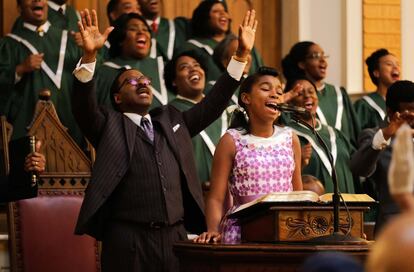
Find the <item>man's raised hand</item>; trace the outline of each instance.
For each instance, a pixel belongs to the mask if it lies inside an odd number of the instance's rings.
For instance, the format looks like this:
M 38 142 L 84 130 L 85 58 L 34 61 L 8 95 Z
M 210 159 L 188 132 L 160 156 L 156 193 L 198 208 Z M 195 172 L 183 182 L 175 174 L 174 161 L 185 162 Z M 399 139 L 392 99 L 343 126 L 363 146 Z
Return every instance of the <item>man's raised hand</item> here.
M 102 48 L 104 44 L 107 39 L 109 34 L 113 29 L 113 27 L 109 27 L 105 30 L 103 34 L 99 32 L 98 22 L 97 17 L 96 11 L 92 9 L 91 14 L 88 9 L 84 9 L 86 10 L 81 11 L 81 19 L 78 23 L 79 30 L 82 38 L 83 48 L 84 54 L 82 58 L 82 63 L 89 63 L 95 61 L 97 52 L 101 48 Z

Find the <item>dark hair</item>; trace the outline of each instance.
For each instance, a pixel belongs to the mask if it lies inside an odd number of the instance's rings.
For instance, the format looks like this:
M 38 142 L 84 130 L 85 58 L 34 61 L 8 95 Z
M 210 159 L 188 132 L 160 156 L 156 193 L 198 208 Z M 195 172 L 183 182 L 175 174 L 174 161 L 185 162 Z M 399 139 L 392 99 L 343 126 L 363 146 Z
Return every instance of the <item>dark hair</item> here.
M 368 68 L 368 72 L 372 82 L 377 86 L 378 84 L 378 78 L 374 76 L 374 71 L 379 69 L 379 60 L 384 56 L 390 55 L 391 53 L 386 49 L 382 48 L 373 52 L 365 61 L 366 64 Z
M 107 5 L 107 10 L 106 8 L 107 16 L 108 20 L 110 25 L 112 26 L 114 22 L 111 18 L 110 14 L 114 11 L 115 11 L 116 7 L 119 3 L 119 0 L 110 0 Z
M 173 86 L 173 81 L 175 80 L 176 76 L 176 65 L 180 57 L 186 56 L 190 57 L 194 59 L 198 62 L 206 74 L 207 72 L 207 67 L 205 63 L 205 61 L 199 53 L 195 50 L 188 50 L 180 52 L 178 54 L 174 55 L 172 59 L 165 65 L 164 72 L 164 78 L 165 84 L 168 90 L 172 91 L 173 93 L 177 94 L 177 90 L 175 86 Z
M 214 35 L 214 31 L 211 27 L 209 23 L 210 17 L 210 11 L 212 7 L 216 4 L 222 4 L 226 12 L 228 12 L 227 6 L 223 2 L 216 0 L 205 0 L 200 2 L 200 3 L 193 12 L 191 20 L 192 35 L 196 37 L 201 37 L 208 38 Z M 226 33 L 230 33 L 231 27 L 229 22 L 229 29 Z
M 282 63 L 282 67 L 285 78 L 289 81 L 290 78 L 295 78 L 299 76 L 305 76 L 305 71 L 298 66 L 299 62 L 305 61 L 307 56 L 308 56 L 310 47 L 316 43 L 309 41 L 303 41 L 297 43 L 293 45 L 288 54 L 283 58 Z
M 116 93 L 117 93 L 121 90 L 119 88 L 121 83 L 119 83 L 119 79 L 121 75 L 125 72 L 132 69 L 124 67 L 123 67 L 119 69 L 118 68 L 116 76 L 113 81 L 110 88 L 110 98 L 112 105 L 114 109 L 119 110 L 119 106 L 115 101 L 114 97 Z
M 400 110 L 400 103 L 409 103 L 414 102 L 414 83 L 411 81 L 405 80 L 401 80 L 393 83 L 388 89 L 386 96 L 386 107 L 391 110 L 391 111 L 396 112 Z
M 230 34 L 226 35 L 225 39 L 224 39 L 219 43 L 216 46 L 214 50 L 213 56 L 212 56 L 215 63 L 223 73 L 226 69 L 221 61 L 228 57 L 228 48 L 231 42 L 235 40 L 238 40 L 238 37 L 231 33 Z
M 252 86 L 257 83 L 259 79 L 263 76 L 268 75 L 278 77 L 279 75 L 278 71 L 274 68 L 262 66 L 262 67 L 258 68 L 256 72 L 245 79 L 240 86 L 238 97 L 238 105 L 245 110 L 244 112 L 237 109 L 234 111 L 231 119 L 229 128 L 240 128 L 244 129 L 248 134 L 250 130 L 248 122 L 245 116 L 245 111 L 247 114 L 247 109 L 240 96 L 244 93 L 250 93 L 252 90 Z
M 122 54 L 122 50 L 121 43 L 125 40 L 126 36 L 127 29 L 127 25 L 130 20 L 135 19 L 142 21 L 147 28 L 150 34 L 151 32 L 150 28 L 148 25 L 145 19 L 145 18 L 138 14 L 134 13 L 129 13 L 127 14 L 123 14 L 115 20 L 113 25 L 114 27 L 113 31 L 109 34 L 108 39 L 108 40 L 111 45 L 109 49 L 109 56 L 113 58 L 114 57 L 120 56 Z

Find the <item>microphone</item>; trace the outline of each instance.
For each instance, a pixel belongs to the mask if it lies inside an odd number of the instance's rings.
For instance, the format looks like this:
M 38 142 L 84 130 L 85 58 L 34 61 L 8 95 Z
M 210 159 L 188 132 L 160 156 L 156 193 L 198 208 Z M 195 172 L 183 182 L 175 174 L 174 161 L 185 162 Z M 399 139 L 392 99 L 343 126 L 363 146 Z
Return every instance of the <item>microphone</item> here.
M 36 151 L 35 147 L 36 141 L 35 136 L 29 136 L 29 141 L 31 152 L 35 152 Z M 37 183 L 37 174 L 34 172 L 32 172 L 31 175 L 31 186 L 34 187 Z
M 273 105 L 275 106 L 273 107 L 282 112 L 292 113 L 298 115 L 305 116 L 303 117 L 308 117 L 310 116 L 310 112 L 304 108 L 303 107 L 293 106 L 285 103 L 281 103 L 279 104 Z

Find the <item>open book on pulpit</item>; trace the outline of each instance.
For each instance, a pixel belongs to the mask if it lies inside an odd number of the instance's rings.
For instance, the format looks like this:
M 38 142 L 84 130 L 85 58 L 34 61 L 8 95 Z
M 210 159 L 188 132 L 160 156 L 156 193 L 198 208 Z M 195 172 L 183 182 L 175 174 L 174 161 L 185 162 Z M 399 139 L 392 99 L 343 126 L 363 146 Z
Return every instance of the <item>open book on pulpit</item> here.
M 241 205 L 232 212 L 232 215 L 239 213 L 244 210 L 252 208 L 266 204 L 284 204 L 293 203 L 297 204 L 304 203 L 312 203 L 327 204 L 332 203 L 332 193 L 327 193 L 319 196 L 319 195 L 312 191 L 308 191 L 304 190 L 305 191 L 280 192 L 270 193 L 260 197 L 254 200 Z M 342 193 L 341 195 L 343 199 L 347 203 L 363 203 L 367 204 L 371 203 L 375 203 L 375 200 L 366 194 L 354 194 Z

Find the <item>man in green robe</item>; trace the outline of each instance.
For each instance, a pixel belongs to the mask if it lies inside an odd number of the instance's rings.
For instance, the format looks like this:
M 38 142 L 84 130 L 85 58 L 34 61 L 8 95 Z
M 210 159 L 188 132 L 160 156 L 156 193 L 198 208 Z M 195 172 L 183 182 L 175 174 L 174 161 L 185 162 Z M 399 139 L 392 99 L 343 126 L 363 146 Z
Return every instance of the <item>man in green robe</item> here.
M 81 51 L 69 37 L 68 31 L 56 28 L 47 20 L 48 8 L 46 1 L 29 2 L 20 0 L 19 5 L 23 21 L 22 28 L 18 28 L 13 32 L 0 40 L 0 86 L 2 102 L 0 112 L 6 115 L 7 119 L 13 126 L 13 139 L 19 138 L 27 134 L 27 128 L 32 120 L 36 104 L 38 100 L 39 92 L 44 89 L 50 90 L 51 94 L 50 100 L 54 103 L 58 116 L 63 125 L 67 127 L 70 135 L 79 143 L 83 143 L 83 138 L 72 114 L 70 106 L 72 87 L 72 70 L 81 55 Z
M 78 28 L 77 24 L 80 19 L 80 16 L 77 10 L 73 6 L 66 4 L 67 0 L 48 0 L 49 9 L 48 14 L 48 19 L 53 26 L 71 31 L 78 32 Z
M 176 56 L 166 65 L 164 77 L 167 87 L 177 94 L 176 98 L 169 103 L 174 106 L 179 110 L 184 111 L 189 109 L 199 102 L 204 98 L 205 78 L 204 64 L 202 58 L 193 51 L 184 51 Z M 227 116 L 224 112 L 221 118 L 218 119 L 196 136 L 192 138 L 193 149 L 195 158 L 198 175 L 201 182 L 205 182 L 210 180 L 210 173 L 212 160 L 216 145 L 221 137 L 227 129 Z
M 48 20 L 54 27 L 67 30 L 69 31 L 78 32 L 78 28 L 77 23 L 80 18 L 78 11 L 72 6 L 67 4 L 67 0 L 48 0 L 47 3 L 49 7 L 48 10 Z M 18 17 L 15 22 L 12 28 L 12 33 L 19 28 L 23 27 L 23 19 L 20 17 Z
M 377 88 L 376 91 L 364 96 L 353 104 L 360 123 L 361 129 L 378 127 L 384 121 L 386 114 L 386 106 L 385 99 L 388 88 L 395 82 L 400 79 L 400 67 L 398 59 L 386 49 L 381 48 L 375 51 L 365 61 L 368 67 L 368 70 L 371 80 Z
M 161 105 L 165 105 L 174 98 L 173 94 L 169 92 L 165 86 L 163 77 L 164 69 L 164 62 L 162 57 L 154 58 L 150 57 L 151 39 L 150 29 L 143 17 L 135 13 L 128 13 L 120 16 L 114 23 L 115 28 L 111 33 L 108 38 L 111 45 L 109 52 L 110 58 L 97 70 L 97 93 L 98 103 L 103 105 L 112 106 L 110 90 L 114 80 L 120 69 L 137 69 L 147 76 L 151 78 L 152 85 L 154 98 L 150 109 Z
M 143 17 L 145 18 L 147 23 L 150 27 L 152 32 L 152 36 L 155 38 L 157 46 L 157 56 L 162 56 L 166 61 L 171 60 L 178 47 L 185 43 L 189 34 L 189 20 L 184 17 L 178 17 L 174 19 L 168 19 L 161 16 L 161 1 L 157 0 L 138 0 Z

